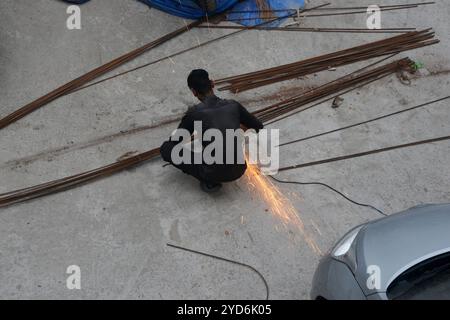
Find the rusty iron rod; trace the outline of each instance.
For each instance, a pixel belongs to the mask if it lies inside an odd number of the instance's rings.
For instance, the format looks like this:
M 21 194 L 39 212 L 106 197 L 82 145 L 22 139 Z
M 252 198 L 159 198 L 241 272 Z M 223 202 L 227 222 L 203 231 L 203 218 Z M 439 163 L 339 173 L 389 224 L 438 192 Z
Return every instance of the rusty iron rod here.
M 105 177 L 131 167 L 136 166 L 159 156 L 159 147 L 151 150 L 111 164 L 95 169 L 68 177 L 52 181 L 34 186 L 5 193 L 0 194 L 0 207 L 4 207 L 13 204 L 40 197 L 68 189 L 100 178 Z M 275 110 L 271 115 L 266 113 L 265 118 L 275 117 L 279 114 L 297 108 L 301 105 L 298 103 L 299 97 L 295 96 L 294 98 L 288 99 L 284 102 L 288 105 L 294 101 L 298 105 L 290 106 L 285 110 L 276 110 L 281 104 L 272 105 L 269 109 L 265 108 L 253 113 L 258 116 L 259 111 L 266 111 L 270 109 Z M 343 81 L 338 81 L 339 85 L 328 87 L 328 91 L 323 88 L 314 95 L 310 94 L 309 98 L 304 100 L 313 101 L 322 97 L 327 93 L 330 94 L 342 90 Z M 376 71 L 382 67 L 366 72 L 366 76 L 361 78 L 369 78 L 369 75 L 374 76 L 383 72 Z M 352 83 L 357 83 L 357 79 L 353 79 L 347 80 Z M 390 71 L 392 63 L 384 67 Z M 398 66 L 403 64 L 398 62 Z
M 330 101 L 339 96 L 353 91 L 359 89 L 383 78 L 388 76 L 389 74 L 380 77 L 376 77 L 366 82 L 361 83 L 356 86 L 344 91 L 339 92 L 339 94 L 328 97 L 322 100 L 317 101 L 313 104 L 296 110 L 281 117 L 274 118 L 274 119 L 266 122 L 265 125 L 267 126 L 293 116 L 299 113 L 310 109 L 320 105 L 325 102 Z M 356 70 L 351 73 L 324 84 L 318 87 L 309 90 L 291 98 L 298 97 L 308 94 L 315 91 L 326 87 L 334 83 L 340 82 L 350 78 L 383 62 L 392 58 L 398 54 L 394 54 L 389 56 Z M 265 110 L 264 109 L 259 110 Z
M 416 30 L 416 28 L 385 28 L 381 29 L 345 28 L 322 28 L 324 27 L 316 28 L 287 27 L 257 27 L 252 30 L 271 31 L 279 31 L 302 32 L 308 32 L 331 33 L 365 33 L 374 34 L 385 33 L 383 34 L 392 33 L 403 33 Z M 249 27 L 243 26 L 233 26 L 229 25 L 225 26 L 217 25 L 200 25 L 195 28 L 212 29 L 237 29 L 235 30 L 249 29 Z
M 24 106 L 10 114 L 0 120 L 0 130 L 20 119 L 50 102 L 70 93 L 77 91 L 89 82 L 130 61 L 151 49 L 156 47 L 193 28 L 203 22 L 202 19 L 189 24 L 145 45 L 126 54 L 103 65 L 71 81 L 62 86 L 39 98 Z M 262 26 L 272 22 L 292 16 L 294 14 L 288 14 L 282 17 L 278 17 L 270 21 L 259 24 L 258 26 Z M 329 5 L 329 2 L 306 10 L 314 10 Z M 199 46 L 195 46 L 187 50 L 184 50 L 178 54 L 183 53 Z M 246 30 L 240 30 L 232 34 L 236 34 Z M 155 62 L 154 63 L 164 60 L 166 57 Z M 136 70 L 138 68 L 134 68 L 132 71 Z M 107 80 L 103 80 L 98 83 L 105 81 Z M 220 37 L 221 39 L 226 37 Z
M 359 84 L 387 75 L 411 68 L 413 62 L 407 58 L 405 58 L 374 69 L 354 76 L 352 76 L 328 85 L 319 89 L 309 91 L 308 93 L 292 98 L 257 111 L 255 114 L 260 120 L 264 122 L 275 119 L 280 116 L 284 115 L 288 112 L 293 111 L 311 102 L 313 102 L 337 92 L 339 92 Z
M 373 58 L 423 47 L 439 43 L 439 40 L 434 40 L 434 33 L 429 29 L 405 33 L 386 39 L 369 43 L 324 55 L 279 66 L 261 70 L 215 80 L 215 82 L 219 87 L 219 91 L 229 90 L 235 93 L 252 89 L 282 81 L 293 79 L 313 73 L 323 71 L 335 67 L 346 65 Z
M 273 12 L 278 12 L 295 11 L 295 12 L 299 9 L 295 8 L 289 8 L 285 9 L 281 9 L 263 10 L 245 10 L 231 11 L 227 13 L 229 14 L 240 13 L 250 13 Z M 367 9 L 368 6 L 356 6 L 352 7 L 330 7 L 317 9 L 317 10 L 328 11 L 333 11 L 356 10 L 362 10 Z M 390 5 L 379 5 L 380 8 L 407 7 L 405 6 L 418 6 L 436 4 L 436 2 L 423 2 L 419 3 L 402 4 Z
M 423 31 L 413 32 L 390 38 L 343 50 L 320 56 L 284 65 L 239 75 L 216 80 L 218 84 L 231 81 L 232 80 L 240 80 L 254 77 L 255 76 L 264 74 L 264 76 L 273 72 L 277 72 L 305 66 L 309 66 L 322 62 L 330 65 L 329 59 L 341 59 L 344 57 L 352 57 L 353 54 L 367 53 L 373 52 L 375 49 L 380 50 L 384 49 L 387 50 L 393 50 L 406 43 L 420 43 L 420 41 L 431 39 L 435 34 L 424 29 Z
M 182 54 L 218 41 L 232 36 L 247 30 L 252 30 L 255 28 L 261 27 L 267 24 L 283 19 L 287 18 L 292 16 L 292 14 L 287 15 L 275 18 L 272 20 L 264 22 L 255 26 L 233 32 L 207 41 L 186 49 L 179 51 L 175 53 L 144 64 L 117 74 L 85 85 L 71 91 L 66 94 L 67 95 L 74 93 L 99 84 L 122 76 L 141 69 L 166 60 L 171 59 Z M 329 3 L 319 5 L 308 9 L 304 9 L 303 12 L 307 11 L 311 11 L 319 9 L 329 5 Z
M 330 58 L 340 57 L 342 55 L 356 52 L 360 52 L 360 50 L 366 50 L 372 51 L 374 47 L 384 47 L 382 46 L 403 43 L 399 41 L 410 41 L 411 37 L 415 37 L 421 35 L 426 35 L 427 37 L 431 36 L 429 34 L 432 28 L 424 30 L 412 32 L 377 41 L 368 43 L 354 47 L 339 51 L 315 57 L 304 60 L 291 63 L 280 66 L 270 68 L 248 73 L 236 76 L 228 77 L 216 80 L 216 83 L 226 82 L 230 80 L 240 79 L 255 76 L 253 75 L 266 74 L 275 71 L 283 70 L 290 67 L 298 67 L 299 64 L 303 65 L 304 64 L 308 65 L 314 63 L 325 61 Z
M 356 11 L 343 12 L 331 13 L 313 14 L 311 15 L 301 15 L 298 17 L 302 18 L 321 17 L 337 16 L 341 16 L 357 14 L 367 14 L 367 7 L 366 10 Z M 380 8 L 380 12 L 393 11 L 409 9 L 416 8 L 420 7 L 417 5 L 409 5 L 407 6 L 402 7 L 384 8 Z M 263 19 L 260 17 L 252 17 L 248 18 L 236 18 L 223 20 L 223 21 L 227 21 L 234 22 L 239 21 L 254 20 Z
M 188 48 L 182 50 L 175 53 L 141 65 L 125 71 L 109 77 L 102 79 L 98 81 L 87 84 L 71 91 L 66 94 L 67 95 L 74 93 L 99 84 L 122 76 L 138 70 L 158 63 L 163 61 L 168 60 L 185 53 L 193 50 L 232 36 L 247 30 L 251 30 L 258 27 L 290 16 L 290 15 L 285 16 L 274 19 L 269 22 L 265 22 L 258 25 L 254 27 L 250 27 L 244 31 L 244 29 L 221 36 L 204 42 Z M 312 8 L 308 10 L 313 10 Z
M 52 101 L 53 101 L 69 92 L 106 73 L 114 69 L 152 49 L 168 41 L 200 24 L 200 20 L 191 23 L 147 44 L 94 69 L 87 73 L 71 81 L 43 96 L 24 106 L 10 114 L 0 120 L 0 129 L 4 128 L 14 122 L 22 118 Z
M 410 143 L 393 146 L 387 147 L 385 148 L 372 150 L 348 155 L 315 161 L 307 163 L 299 164 L 281 168 L 280 167 L 279 172 L 287 171 L 297 169 L 303 168 L 325 164 L 335 162 L 371 155 L 390 151 L 399 149 L 408 148 L 421 145 L 428 144 L 450 140 L 450 135 L 431 139 L 417 141 Z
M 357 127 L 391 117 L 415 110 L 417 110 L 425 107 L 432 106 L 439 102 L 450 99 L 450 95 L 442 98 L 431 101 L 415 106 L 405 109 L 394 112 L 380 116 L 364 121 L 336 129 L 328 131 L 302 138 L 279 144 L 278 147 L 282 147 L 302 142 L 306 141 L 338 132 Z

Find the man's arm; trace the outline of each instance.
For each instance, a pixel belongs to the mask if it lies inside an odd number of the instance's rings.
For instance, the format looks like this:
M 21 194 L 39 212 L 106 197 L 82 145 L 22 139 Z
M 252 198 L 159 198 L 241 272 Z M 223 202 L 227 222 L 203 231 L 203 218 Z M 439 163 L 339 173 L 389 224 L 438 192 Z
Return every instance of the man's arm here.
M 190 107 L 183 117 L 178 127 L 178 129 L 183 129 L 189 131 L 190 135 L 192 135 L 194 131 L 194 121 L 192 115 L 192 113 L 193 109 L 191 108 Z
M 264 126 L 260 120 L 250 113 L 249 114 L 248 110 L 239 103 L 238 102 L 239 107 L 241 124 L 248 128 L 249 129 L 253 129 L 257 131 L 258 132 L 259 130 L 264 128 Z
M 172 163 L 171 158 L 172 149 L 181 141 L 172 141 L 172 135 L 168 140 L 163 143 L 160 148 L 160 153 L 164 161 Z M 189 110 L 187 111 L 183 117 L 177 129 L 178 130 L 180 129 L 189 131 L 190 135 L 192 135 L 194 130 L 194 122 Z

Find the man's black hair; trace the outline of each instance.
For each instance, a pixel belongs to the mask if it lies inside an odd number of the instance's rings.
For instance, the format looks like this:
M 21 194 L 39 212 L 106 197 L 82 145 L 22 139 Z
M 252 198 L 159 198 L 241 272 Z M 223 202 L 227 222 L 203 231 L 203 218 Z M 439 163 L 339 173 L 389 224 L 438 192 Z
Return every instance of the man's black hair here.
M 212 87 L 211 80 L 209 79 L 209 75 L 207 71 L 202 69 L 198 69 L 191 71 L 191 72 L 188 77 L 187 81 L 189 88 L 194 90 L 199 94 L 203 95 L 206 94 L 211 91 Z

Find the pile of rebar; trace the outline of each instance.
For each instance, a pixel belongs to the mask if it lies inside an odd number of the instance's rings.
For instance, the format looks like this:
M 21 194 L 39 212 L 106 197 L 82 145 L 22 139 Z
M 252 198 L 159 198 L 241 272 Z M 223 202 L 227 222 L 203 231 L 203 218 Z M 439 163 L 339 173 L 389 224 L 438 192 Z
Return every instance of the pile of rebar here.
M 403 69 L 408 69 L 412 67 L 413 62 L 406 58 L 363 72 L 367 67 L 359 70 L 320 87 L 298 95 L 283 101 L 257 111 L 252 113 L 264 122 L 275 119 L 282 115 L 286 115 L 293 111 L 297 110 L 306 104 L 319 100 L 324 97 L 339 93 L 344 90 L 353 86 L 360 86 L 368 84 L 383 77 Z M 159 148 L 154 149 L 108 165 L 82 173 L 35 186 L 1 194 L 0 195 L 0 207 L 4 207 L 16 203 L 20 202 L 65 190 L 99 178 L 105 177 L 131 167 L 135 166 L 159 156 Z
M 398 8 L 411 7 L 415 7 L 434 4 L 437 2 L 431 1 L 427 2 L 412 3 L 402 4 L 380 5 L 378 7 L 381 9 Z M 239 13 L 260 13 L 265 11 L 276 12 L 295 12 L 299 9 L 295 8 L 286 8 L 284 9 L 278 9 L 260 10 L 262 9 L 256 10 L 232 10 L 228 12 L 228 14 Z M 368 6 L 367 5 L 363 6 L 350 6 L 338 7 L 340 6 L 333 7 L 329 7 L 317 9 L 323 11 L 338 11 L 361 10 L 367 10 Z
M 358 14 L 367 14 L 368 10 L 368 6 L 355 6 L 351 7 L 329 7 L 318 10 L 327 11 L 331 11 L 329 12 L 314 14 L 307 14 L 299 13 L 298 18 L 324 17 L 335 16 L 342 16 Z M 252 17 L 240 18 L 229 18 L 224 21 L 232 21 L 255 20 L 260 19 L 261 15 L 265 13 L 272 14 L 278 12 L 296 12 L 299 10 L 292 8 L 288 9 L 271 10 L 256 10 L 250 11 L 246 10 L 240 11 L 230 11 L 229 14 L 238 13 L 256 14 Z M 435 2 L 423 2 L 419 3 L 399 4 L 387 5 L 383 5 L 377 6 L 381 12 L 390 11 L 405 10 L 417 8 L 421 6 L 435 4 Z
M 217 80 L 217 84 L 226 84 L 219 89 L 239 92 L 329 69 L 377 57 L 397 54 L 401 52 L 438 43 L 434 38 L 434 32 L 430 29 L 420 31 L 410 32 L 398 36 L 325 55 L 281 66 L 223 79 Z M 414 62 L 408 58 L 404 58 L 379 67 L 373 67 L 377 63 L 369 65 L 350 74 L 311 90 L 304 92 L 272 105 L 258 110 L 252 113 L 267 125 L 313 107 L 322 103 L 331 96 L 348 92 L 367 85 L 384 77 L 403 70 L 414 71 Z M 158 147 L 151 150 L 102 167 L 78 174 L 30 187 L 0 194 L 0 208 L 16 203 L 65 190 L 121 171 L 158 157 L 160 153 Z M 81 88 L 92 80 L 102 75 L 149 50 L 200 24 L 202 21 L 197 21 L 164 36 L 142 47 L 132 51 L 62 86 L 42 97 L 28 104 L 4 118 L 0 120 L 0 129 L 8 125 L 50 102 L 58 98 Z M 446 136 L 372 151 L 283 168 L 282 171 L 319 164 L 332 162 L 386 151 L 440 141 L 449 140 L 450 136 Z M 308 17 L 353 14 L 367 11 L 355 11 L 366 7 L 347 8 L 350 12 L 339 12 L 309 15 Z M 413 8 L 431 2 L 417 4 L 382 6 L 381 9 L 387 11 Z M 319 9 L 329 4 L 324 4 L 308 10 L 297 11 L 300 18 L 304 16 L 304 12 Z M 277 20 L 295 15 L 291 10 L 286 16 L 273 19 Z M 271 22 L 271 20 L 257 26 L 243 29 L 258 28 Z M 329 10 L 341 11 L 342 8 L 329 8 Z M 185 52 L 192 49 L 188 49 L 181 52 Z
M 2 194 L 0 194 L 0 207 L 7 206 L 16 203 L 40 197 L 49 194 L 59 192 L 95 179 L 108 176 L 112 174 L 134 166 L 159 156 L 159 148 L 157 148 L 117 162 L 92 170 L 71 176 L 35 186 L 14 191 Z
M 371 34 L 392 33 L 403 33 L 417 30 L 415 28 L 386 28 L 378 29 L 356 28 L 330 28 L 318 27 L 320 28 L 312 27 L 253 27 L 252 30 L 277 31 L 300 32 L 309 32 L 332 33 L 367 33 Z M 197 26 L 197 28 L 206 29 L 221 29 L 244 30 L 250 30 L 250 28 L 245 26 L 227 25 L 214 25 L 209 24 Z
M 214 81 L 219 87 L 220 91 L 228 90 L 235 93 L 240 92 L 279 82 L 293 79 L 310 74 L 370 59 L 377 57 L 389 55 L 427 46 L 439 43 L 439 40 L 433 38 L 435 34 L 430 28 L 425 30 L 416 31 L 405 33 L 400 35 L 358 46 L 312 58 L 292 63 L 266 69 L 221 79 Z
M 300 94 L 257 111 L 253 114 L 256 116 L 264 123 L 286 115 L 293 111 L 298 111 L 298 109 L 310 103 L 331 95 L 338 93 L 350 88 L 367 84 L 403 70 L 413 72 L 414 62 L 408 58 L 404 58 L 364 72 L 357 72 L 341 78 L 319 87 Z
M 4 128 L 34 111 L 51 102 L 61 97 L 91 86 L 117 77 L 169 58 L 187 52 L 196 48 L 201 47 L 216 41 L 230 37 L 246 30 L 240 30 L 205 42 L 163 58 L 132 69 L 96 82 L 90 83 L 93 80 L 130 61 L 149 50 L 154 48 L 195 27 L 200 25 L 203 21 L 199 20 L 189 24 L 145 45 L 109 62 L 75 79 L 39 98 L 13 112 L 5 117 L 0 119 L 0 129 Z M 259 27 L 291 16 L 294 14 L 288 14 L 269 20 L 248 29 Z M 329 5 L 327 3 L 308 9 L 301 10 L 302 12 L 311 11 Z
M 202 21 L 198 20 L 167 34 L 160 38 L 132 51 L 113 60 L 73 80 L 58 88 L 22 107 L 10 114 L 0 120 L 0 129 L 1 129 L 20 119 L 50 102 L 84 85 L 90 81 L 99 77 L 150 50 L 199 25 Z

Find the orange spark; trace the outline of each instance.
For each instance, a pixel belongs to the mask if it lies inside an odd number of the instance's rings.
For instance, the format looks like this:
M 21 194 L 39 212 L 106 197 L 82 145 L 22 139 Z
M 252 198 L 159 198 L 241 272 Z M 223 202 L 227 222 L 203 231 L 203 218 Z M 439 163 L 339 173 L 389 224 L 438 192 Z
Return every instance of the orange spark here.
M 316 253 L 320 255 L 323 253 L 313 239 L 307 232 L 298 212 L 287 197 L 265 176 L 261 173 L 259 169 L 256 165 L 248 164 L 248 168 L 246 172 L 246 177 L 251 190 L 260 195 L 260 196 L 268 206 L 271 213 L 277 218 L 278 218 L 286 229 L 290 226 L 296 227 L 300 232 L 311 249 Z M 274 227 L 277 231 L 278 227 Z

